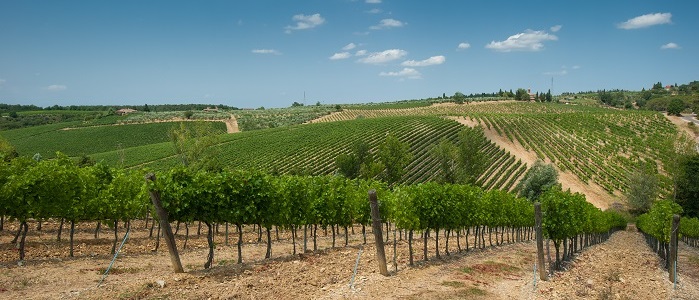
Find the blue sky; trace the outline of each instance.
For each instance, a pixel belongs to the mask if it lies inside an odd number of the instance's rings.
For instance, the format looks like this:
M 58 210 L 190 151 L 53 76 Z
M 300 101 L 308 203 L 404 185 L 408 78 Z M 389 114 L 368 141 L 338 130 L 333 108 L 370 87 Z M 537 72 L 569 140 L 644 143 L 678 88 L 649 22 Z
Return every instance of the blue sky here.
M 0 0 L 0 103 L 35 104 L 39 106 L 85 104 L 101 105 L 159 103 L 220 103 L 240 107 L 285 107 L 306 97 L 306 104 L 325 103 L 379 102 L 432 97 L 459 91 L 466 94 L 523 88 L 544 92 L 552 86 L 554 93 L 616 88 L 638 90 L 659 81 L 665 84 L 680 84 L 699 79 L 699 42 L 695 37 L 699 28 L 699 1 L 474 1 L 322 0 L 276 1 L 264 0 L 205 1 L 17 1 Z

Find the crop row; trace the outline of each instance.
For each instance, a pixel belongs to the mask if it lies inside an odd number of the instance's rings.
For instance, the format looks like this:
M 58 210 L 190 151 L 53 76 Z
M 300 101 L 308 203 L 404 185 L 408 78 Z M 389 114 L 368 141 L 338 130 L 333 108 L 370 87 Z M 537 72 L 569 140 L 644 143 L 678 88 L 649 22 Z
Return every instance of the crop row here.
M 241 226 L 254 224 L 267 231 L 267 258 L 271 257 L 271 245 L 270 230 L 274 227 L 291 229 L 293 237 L 299 228 L 310 229 L 314 242 L 318 228 L 332 227 L 333 236 L 339 226 L 346 228 L 354 224 L 366 225 L 370 222 L 367 191 L 376 190 L 383 219 L 394 224 L 397 229 L 409 231 L 409 246 L 414 232 L 423 233 L 426 242 L 429 231 L 434 231 L 437 245 L 440 230 L 447 230 L 447 242 L 451 231 L 468 233 L 473 228 L 479 247 L 485 247 L 485 236 L 487 231 L 490 241 L 494 229 L 516 233 L 516 240 L 526 240 L 532 237 L 533 207 L 529 201 L 501 190 L 486 191 L 474 186 L 428 183 L 396 187 L 392 192 L 384 183 L 370 180 L 350 180 L 337 176 L 274 176 L 259 171 L 231 170 L 215 172 L 194 171 L 181 167 L 158 173 L 157 180 L 145 182 L 141 172 L 125 172 L 99 165 L 88 167 L 79 167 L 66 157 L 59 155 L 58 159 L 37 161 L 22 157 L 0 165 L 0 214 L 21 222 L 20 261 L 24 258 L 24 242 L 28 228 L 27 220 L 56 218 L 68 220 L 71 224 L 71 245 L 73 245 L 73 229 L 76 222 L 93 221 L 127 221 L 143 217 L 152 209 L 147 195 L 149 191 L 160 195 L 163 207 L 170 213 L 167 221 L 193 222 L 198 221 L 205 223 L 209 231 L 209 257 L 205 269 L 211 266 L 214 248 L 211 238 L 212 225 L 227 223 L 234 224 L 242 235 Z M 559 192 L 541 201 L 544 209 L 544 232 L 556 243 L 562 239 L 584 234 L 606 233 L 618 223 L 576 195 L 574 205 L 563 200 L 566 192 Z M 242 240 L 239 236 L 238 245 L 240 262 Z M 504 242 L 504 238 L 495 236 L 496 243 Z M 583 207 L 582 211 L 570 208 Z

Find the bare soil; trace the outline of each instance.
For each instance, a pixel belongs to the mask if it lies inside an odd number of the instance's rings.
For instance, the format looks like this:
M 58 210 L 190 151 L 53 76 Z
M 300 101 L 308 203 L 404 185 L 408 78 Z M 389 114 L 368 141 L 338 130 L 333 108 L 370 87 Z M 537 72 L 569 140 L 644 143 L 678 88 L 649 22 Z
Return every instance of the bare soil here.
M 344 230 L 336 238 L 336 248 L 332 247 L 331 233 L 318 229 L 318 251 L 313 252 L 312 240 L 308 240 L 309 253 L 293 255 L 290 231 L 280 231 L 278 241 L 273 229 L 273 259 L 264 259 L 265 243 L 257 243 L 257 232 L 244 226 L 243 264 L 236 264 L 236 234 L 233 226 L 229 227 L 229 245 L 225 245 L 224 226 L 215 236 L 216 248 L 214 268 L 203 270 L 207 251 L 204 226 L 198 237 L 196 223 L 189 225 L 190 234 L 187 249 L 183 249 L 185 227 L 181 226 L 176 239 L 186 273 L 174 274 L 163 240 L 159 251 L 153 251 L 157 239 L 149 237 L 143 221 L 134 221 L 131 236 L 101 286 L 97 286 L 112 258 L 109 254 L 113 240 L 113 231 L 105 227 L 98 239 L 93 238 L 95 223 L 82 223 L 77 226 L 75 258 L 68 258 L 68 232 L 64 229 L 62 242 L 56 242 L 57 222 L 43 223 L 42 231 L 36 231 L 36 223 L 30 224 L 26 265 L 18 266 L 15 245 L 9 243 L 18 224 L 10 221 L 0 233 L 0 298 L 9 299 L 318 299 L 564 299 L 598 299 L 608 296 L 612 299 L 699 299 L 699 250 L 682 245 L 680 249 L 680 282 L 677 290 L 673 290 L 666 271 L 662 270 L 659 259 L 645 244 L 641 235 L 634 231 L 624 231 L 614 234 L 609 241 L 586 249 L 567 267 L 567 272 L 557 273 L 548 282 L 534 281 L 535 244 L 531 241 L 507 244 L 474 250 L 472 233 L 467 252 L 463 236 L 460 240 L 461 251 L 457 250 L 455 238 L 450 239 L 450 255 L 446 254 L 444 235 L 440 233 L 440 258 L 435 258 L 434 237 L 428 240 L 428 261 L 422 261 L 422 239 L 416 235 L 413 245 L 416 265 L 409 268 L 407 240 L 398 238 L 396 257 L 397 272 L 392 264 L 393 246 L 389 241 L 386 250 L 391 276 L 379 275 L 372 235 L 368 227 L 368 244 L 362 244 L 361 226 L 354 226 L 355 235 L 350 230 L 348 247 L 344 247 Z M 352 286 L 353 268 L 361 251 L 356 277 Z M 296 244 L 300 253 L 303 242 L 300 238 Z M 119 226 L 119 242 L 125 230 Z

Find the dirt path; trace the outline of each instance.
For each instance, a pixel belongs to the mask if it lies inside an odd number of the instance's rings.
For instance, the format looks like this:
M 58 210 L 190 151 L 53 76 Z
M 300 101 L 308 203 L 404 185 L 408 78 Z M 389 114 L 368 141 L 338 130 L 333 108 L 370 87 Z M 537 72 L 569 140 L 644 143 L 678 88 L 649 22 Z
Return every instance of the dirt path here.
M 230 118 L 222 121 L 226 124 L 227 132 L 227 133 L 231 134 L 232 133 L 236 133 L 240 132 L 237 120 L 233 114 L 230 114 Z
M 665 114 L 664 114 L 667 119 L 677 126 L 680 131 L 683 131 L 689 135 L 689 136 L 694 138 L 696 142 L 697 143 L 695 149 L 696 147 L 697 152 L 699 152 L 699 132 L 696 132 L 692 131 L 688 125 L 689 124 L 694 121 L 692 119 L 688 120 L 687 121 L 687 117 L 669 116 L 671 115 Z
M 164 120 L 155 120 L 142 122 L 122 123 L 99 125 L 88 126 L 80 127 L 68 127 L 59 129 L 64 131 L 71 130 L 75 130 L 87 128 L 128 125 L 141 124 L 161 123 L 180 122 L 202 121 L 207 122 L 221 122 L 225 123 L 227 130 L 228 134 L 240 132 L 238 125 L 237 120 L 233 114 L 231 114 L 229 119 L 193 119 L 175 118 Z
M 564 189 L 569 189 L 573 192 L 577 192 L 586 195 L 586 199 L 595 206 L 602 209 L 606 209 L 613 203 L 619 199 L 609 194 L 600 186 L 593 183 L 584 183 L 576 176 L 569 171 L 563 172 L 555 166 L 559 174 L 559 179 Z M 494 129 L 490 129 L 483 127 L 484 133 L 487 138 L 515 156 L 520 159 L 530 167 L 538 160 L 535 152 L 526 150 L 517 140 L 511 141 L 505 137 L 498 134 Z M 480 124 L 476 121 L 467 117 L 448 117 L 466 126 L 474 127 Z M 546 163 L 551 163 L 547 159 Z
M 589 248 L 581 253 L 572 264 L 567 271 L 558 274 L 548 282 L 540 282 L 537 289 L 536 298 L 547 299 L 669 299 L 673 295 L 672 284 L 668 279 L 668 273 L 660 268 L 660 259 L 645 243 L 643 236 L 635 231 L 635 227 L 630 226 L 631 230 L 617 232 L 606 242 Z

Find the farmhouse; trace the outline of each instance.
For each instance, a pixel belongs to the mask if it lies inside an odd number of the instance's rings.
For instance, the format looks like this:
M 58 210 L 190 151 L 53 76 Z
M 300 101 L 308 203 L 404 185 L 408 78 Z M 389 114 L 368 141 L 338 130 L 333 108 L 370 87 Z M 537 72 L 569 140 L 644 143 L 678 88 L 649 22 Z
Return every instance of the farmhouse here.
M 128 108 L 124 108 L 117 110 L 115 113 L 118 115 L 126 115 L 132 113 L 137 112 L 137 110 Z

